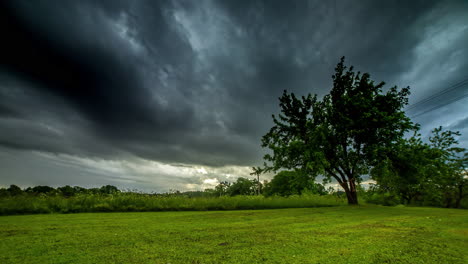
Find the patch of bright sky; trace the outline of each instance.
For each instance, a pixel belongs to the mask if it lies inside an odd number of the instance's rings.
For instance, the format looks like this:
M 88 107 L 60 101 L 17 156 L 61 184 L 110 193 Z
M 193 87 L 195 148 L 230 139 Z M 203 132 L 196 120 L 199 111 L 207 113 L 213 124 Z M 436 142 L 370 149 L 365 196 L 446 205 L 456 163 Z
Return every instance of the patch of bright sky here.
M 251 167 L 234 166 L 214 167 L 178 164 L 167 164 L 134 157 L 120 160 L 93 159 L 61 154 L 57 155 L 43 152 L 32 152 L 9 150 L 14 153 L 5 153 L 0 161 L 0 165 L 4 168 L 5 172 L 15 171 L 16 179 L 5 179 L 6 181 L 10 180 L 12 184 L 17 184 L 23 187 L 45 184 L 41 181 L 57 183 L 55 187 L 66 185 L 76 185 L 86 187 L 97 187 L 107 184 L 114 185 L 122 189 L 134 189 L 147 192 L 167 192 L 173 190 L 185 191 L 202 190 L 209 188 L 213 188 L 222 181 L 234 181 L 239 177 L 250 177 Z M 29 160 L 28 169 L 20 169 L 25 165 L 20 161 L 24 159 Z M 31 177 L 31 171 L 36 171 L 37 177 Z

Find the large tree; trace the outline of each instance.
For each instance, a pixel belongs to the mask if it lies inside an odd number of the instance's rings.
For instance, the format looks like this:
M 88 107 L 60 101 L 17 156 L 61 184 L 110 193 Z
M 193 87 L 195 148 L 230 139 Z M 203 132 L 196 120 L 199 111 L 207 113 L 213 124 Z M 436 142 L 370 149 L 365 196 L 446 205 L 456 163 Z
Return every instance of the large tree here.
M 376 85 L 371 79 L 369 73 L 354 72 L 352 66 L 348 68 L 344 65 L 344 56 L 336 67 L 331 92 L 319 100 L 316 95 L 309 94 L 298 99 L 293 93 L 285 91 L 279 99 L 281 112 L 278 116 L 273 115 L 274 126 L 270 130 L 262 139 L 262 146 L 270 149 L 272 153 L 265 155 L 265 162 L 263 167 L 254 168 L 254 173 L 260 173 L 285 169 L 297 170 L 315 177 L 321 175 L 328 179 L 335 179 L 345 191 L 349 204 L 358 204 L 356 186 L 364 174 L 368 174 L 370 169 L 392 149 L 393 145 L 403 137 L 404 133 L 416 127 L 404 113 L 403 108 L 408 102 L 409 87 L 399 90 L 395 86 L 383 92 L 384 81 Z

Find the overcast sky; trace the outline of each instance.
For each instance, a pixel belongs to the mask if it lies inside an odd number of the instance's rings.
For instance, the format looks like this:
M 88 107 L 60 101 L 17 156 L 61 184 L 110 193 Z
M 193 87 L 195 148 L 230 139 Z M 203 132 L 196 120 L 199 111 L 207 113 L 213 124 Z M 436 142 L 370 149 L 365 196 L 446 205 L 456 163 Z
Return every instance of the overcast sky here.
M 300 94 L 315 93 L 322 96 L 330 91 L 332 71 L 342 55 L 346 57 L 346 63 L 363 72 L 369 72 L 375 81 L 385 81 L 388 86 L 410 86 L 412 92 L 407 113 L 416 122 L 421 124 L 423 136 L 439 125 L 462 132 L 461 145 L 468 148 L 468 96 L 468 60 L 468 1 L 302 1 L 154 1 L 90 1 L 33 1 L 11 0 L 0 3 L 0 23 L 2 38 L 0 45 L 0 186 L 15 184 L 23 187 L 37 185 L 62 186 L 68 184 L 88 187 L 111 184 L 123 189 L 137 189 L 146 191 L 195 190 L 211 187 L 223 180 L 231 181 L 240 176 L 249 176 L 251 166 L 260 166 L 265 150 L 260 147 L 260 139 L 272 125 L 271 114 L 278 112 L 278 98 L 284 89 Z

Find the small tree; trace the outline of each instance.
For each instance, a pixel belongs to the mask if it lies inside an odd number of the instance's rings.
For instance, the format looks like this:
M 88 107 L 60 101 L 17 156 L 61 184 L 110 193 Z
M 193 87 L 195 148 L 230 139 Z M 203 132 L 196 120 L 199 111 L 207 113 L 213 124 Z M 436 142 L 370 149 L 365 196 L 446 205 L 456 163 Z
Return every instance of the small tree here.
M 216 186 L 214 192 L 216 196 L 220 196 L 227 195 L 227 191 L 230 185 L 230 183 L 226 181 L 222 181 Z
M 256 193 L 256 187 L 258 186 L 256 182 L 246 178 L 240 177 L 238 179 L 227 188 L 227 192 L 230 196 L 241 195 L 252 195 Z
M 16 185 L 10 185 L 10 186 L 7 190 L 10 195 L 13 196 L 22 195 L 24 193 L 21 188 Z
M 435 174 L 434 185 L 435 183 L 435 189 L 439 190 L 441 196 L 445 207 L 452 207 L 459 208 L 461 201 L 466 195 L 465 190 L 464 190 L 468 182 L 468 179 L 465 178 L 467 170 L 468 160 L 468 153 L 465 148 L 457 147 L 458 141 L 454 138 L 461 135 L 458 131 L 454 132 L 449 130 L 443 131 L 442 127 L 438 127 L 432 131 L 432 135 L 429 139 L 433 148 L 439 154 L 435 162 L 437 162 L 438 173 Z
M 47 194 L 52 193 L 56 190 L 52 187 L 48 186 L 36 186 L 31 189 L 31 190 L 33 193 L 40 194 Z
M 331 92 L 320 101 L 316 96 L 309 95 L 299 98 L 285 91 L 280 99 L 281 114 L 277 117 L 273 115 L 274 126 L 270 130 L 262 139 L 262 146 L 270 149 L 272 153 L 265 155 L 265 162 L 263 167 L 255 168 L 254 173 L 260 173 L 285 169 L 299 170 L 312 177 L 322 174 L 328 179 L 334 178 L 345 191 L 349 204 L 358 204 L 356 184 L 361 180 L 361 175 L 369 173 L 369 169 L 381 159 L 390 151 L 395 143 L 403 137 L 404 133 L 416 127 L 401 109 L 408 103 L 409 87 L 398 90 L 395 86 L 384 93 L 382 89 L 385 83 L 374 84 L 367 73 L 362 74 L 353 72 L 353 67 L 347 68 L 344 64 L 344 56 L 335 69 L 335 73 L 332 77 L 333 85 Z
M 274 177 L 267 185 L 264 191 L 266 196 L 274 195 L 287 196 L 295 194 L 300 194 L 303 189 L 307 187 L 308 184 L 300 174 L 294 171 L 282 171 L 277 174 Z
M 120 191 L 117 187 L 110 185 L 104 185 L 106 186 L 102 186 L 99 190 L 100 190 L 100 193 L 105 194 L 115 194 L 120 192 Z
M 464 189 L 467 183 L 465 176 L 468 159 L 468 155 L 465 149 L 456 147 L 458 143 L 454 136 L 460 136 L 460 132 L 442 131 L 442 126 L 433 130 L 429 139 L 430 143 L 423 143 L 419 134 L 415 134 L 412 138 L 401 140 L 391 153 L 376 166 L 372 169 L 371 176 L 378 184 L 380 190 L 386 192 L 392 193 L 401 197 L 401 202 L 407 204 L 416 202 L 428 205 L 432 205 L 450 207 L 460 207 L 461 200 L 466 196 Z
M 61 187 L 57 188 L 57 189 L 63 196 L 68 197 L 74 196 L 76 193 L 75 194 L 75 189 L 72 187 L 68 185 Z
M 408 139 L 402 139 L 394 148 L 392 152 L 388 153 L 388 156 L 380 161 L 371 171 L 371 176 L 378 184 L 379 190 L 397 195 L 400 199 L 400 203 L 406 204 L 410 204 L 417 196 L 421 196 L 428 188 L 436 173 L 438 164 L 435 162 L 439 154 L 427 144 L 423 143 L 419 134 L 416 134 Z

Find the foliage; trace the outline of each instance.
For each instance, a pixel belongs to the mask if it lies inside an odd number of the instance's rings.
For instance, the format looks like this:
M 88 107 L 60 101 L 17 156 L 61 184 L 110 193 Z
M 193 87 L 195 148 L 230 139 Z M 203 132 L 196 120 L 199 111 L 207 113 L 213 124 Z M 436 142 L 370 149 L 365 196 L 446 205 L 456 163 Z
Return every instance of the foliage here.
M 432 176 L 434 170 L 433 165 L 436 153 L 426 144 L 423 144 L 420 138 L 414 136 L 409 139 L 404 139 L 395 147 L 393 152 L 387 158 L 382 160 L 379 164 L 372 169 L 371 174 L 372 178 L 378 183 L 380 188 L 383 193 L 389 192 L 398 195 L 401 199 L 401 203 L 408 204 L 425 189 L 424 183 Z
M 226 193 L 231 196 L 240 195 L 252 195 L 256 194 L 256 189 L 257 185 L 256 180 L 251 180 L 246 178 L 240 177 L 238 179 L 227 188 Z
M 120 192 L 120 191 L 117 187 L 110 185 L 105 185 L 107 186 L 102 186 L 100 189 L 100 193 L 105 194 L 116 194 Z
M 240 195 L 255 195 L 260 194 L 263 185 L 256 179 L 248 179 L 243 177 L 239 177 L 236 181 L 231 183 L 226 181 L 221 182 L 213 189 L 207 189 L 203 192 L 208 196 L 217 196 L 217 197 L 225 195 L 233 196 Z
M 455 137 L 462 135 L 458 132 L 449 131 L 442 131 L 442 126 L 433 130 L 432 135 L 429 139 L 433 148 L 439 153 L 437 161 L 437 165 L 438 173 L 435 173 L 434 181 L 431 181 L 432 185 L 431 191 L 439 192 L 445 206 L 459 208 L 463 198 L 467 197 L 466 188 L 468 185 L 467 173 L 468 165 L 468 153 L 465 148 L 455 147 L 459 144 Z
M 28 189 L 25 190 L 25 192 L 30 192 L 38 194 L 45 194 L 52 193 L 56 190 L 52 187 L 48 186 L 35 186 L 35 187 Z
M 22 195 L 23 193 L 23 192 L 20 187 L 19 187 L 16 185 L 10 185 L 10 186 L 6 191 L 9 195 L 13 196 Z
M 226 181 L 222 182 L 216 186 L 214 192 L 216 195 L 217 196 L 227 195 L 228 191 L 229 186 L 230 188 L 230 183 Z
M 468 211 L 451 209 L 371 206 L 347 207 L 339 207 L 244 211 L 117 213 L 89 213 L 85 214 L 9 216 L 0 217 L 0 263 L 234 263 L 427 263 L 466 263 L 468 242 Z
M 387 191 L 389 190 L 385 191 L 378 185 L 372 184 L 367 190 L 363 189 L 360 192 L 360 196 L 364 199 L 366 203 L 371 204 L 377 204 L 387 206 L 394 206 L 399 205 L 401 204 L 401 200 L 400 196 L 393 192 Z
M 310 176 L 311 175 L 304 174 L 299 171 L 282 171 L 275 175 L 273 179 L 265 185 L 263 194 L 266 196 L 277 195 L 283 196 L 298 195 L 302 194 L 306 190 L 314 194 L 324 195 L 328 193 L 327 192 L 322 184 L 316 183 L 314 181 Z
M 309 95 L 298 98 L 292 93 L 285 92 L 279 99 L 281 112 L 277 117 L 273 115 L 274 126 L 270 130 L 262 139 L 262 146 L 270 149 L 272 153 L 264 156 L 266 161 L 263 168 L 254 168 L 254 174 L 283 169 L 299 170 L 313 178 L 321 173 L 329 179 L 333 178 L 339 183 L 346 193 L 349 204 L 358 204 L 356 186 L 361 179 L 361 174 L 367 174 L 370 168 L 383 158 L 392 149 L 394 144 L 403 137 L 404 133 L 416 127 L 405 114 L 402 108 L 408 103 L 409 87 L 399 90 L 395 87 L 390 88 L 387 92 L 383 92 L 384 83 L 375 84 L 367 73 L 362 74 L 353 72 L 353 67 L 347 68 L 344 64 L 344 56 L 336 68 L 333 77 L 333 89 L 320 101 L 316 96 Z
M 415 134 L 412 138 L 401 140 L 394 150 L 389 156 L 374 167 L 371 173 L 372 178 L 377 181 L 380 193 L 388 193 L 394 196 L 400 197 L 401 203 L 408 204 L 428 205 L 437 206 L 454 207 L 459 208 L 464 197 L 466 197 L 466 191 L 467 179 L 465 178 L 467 161 L 467 154 L 465 149 L 456 147 L 458 143 L 454 137 L 461 135 L 457 132 L 445 131 L 440 127 L 432 130 L 432 135 L 429 139 L 430 143 L 423 143 L 419 134 Z
M 67 186 L 57 188 L 57 189 L 63 196 L 68 197 L 74 196 L 75 194 L 76 193 L 74 188 L 68 185 L 65 185 Z

